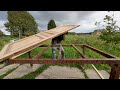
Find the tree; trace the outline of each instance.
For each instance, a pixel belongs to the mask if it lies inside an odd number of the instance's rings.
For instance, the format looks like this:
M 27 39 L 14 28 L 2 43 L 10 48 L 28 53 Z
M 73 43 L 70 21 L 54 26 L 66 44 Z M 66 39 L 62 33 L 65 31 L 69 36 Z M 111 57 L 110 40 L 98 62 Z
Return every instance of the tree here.
M 35 20 L 31 14 L 29 12 L 25 11 L 10 11 L 6 12 L 8 13 L 8 22 L 7 22 L 4 24 L 8 31 L 11 32 L 11 35 L 14 36 L 18 37 L 18 35 L 20 39 L 21 38 L 24 36 L 29 36 L 37 33 L 38 31 L 38 26 Z
M 56 25 L 54 20 L 50 20 L 48 23 L 48 28 L 47 26 L 48 30 L 54 28 L 56 28 Z
M 0 29 L 0 37 L 5 35 Z
M 106 15 L 103 20 L 104 24 L 104 28 L 101 35 L 100 34 L 100 39 L 104 40 L 106 43 L 110 43 L 111 45 L 109 48 L 110 51 L 113 47 L 115 45 L 119 43 L 120 43 L 120 30 L 119 26 L 116 25 L 116 21 L 114 19 L 114 11 L 112 16 Z M 98 24 L 100 24 L 99 22 Z

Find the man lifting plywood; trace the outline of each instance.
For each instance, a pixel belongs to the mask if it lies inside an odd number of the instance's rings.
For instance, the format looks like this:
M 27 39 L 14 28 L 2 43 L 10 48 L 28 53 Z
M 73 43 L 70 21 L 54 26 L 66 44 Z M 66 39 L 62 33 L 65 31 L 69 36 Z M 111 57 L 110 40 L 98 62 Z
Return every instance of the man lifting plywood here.
M 44 43 L 45 42 L 60 35 L 65 33 L 79 26 L 80 25 L 62 25 L 64 26 L 60 26 L 44 32 L 41 32 L 37 34 L 21 39 L 15 42 L 10 43 L 6 45 L 5 46 L 1 51 L 0 54 L 0 62 L 10 58 L 14 58 L 19 56 L 34 49 L 34 48 L 38 47 Z

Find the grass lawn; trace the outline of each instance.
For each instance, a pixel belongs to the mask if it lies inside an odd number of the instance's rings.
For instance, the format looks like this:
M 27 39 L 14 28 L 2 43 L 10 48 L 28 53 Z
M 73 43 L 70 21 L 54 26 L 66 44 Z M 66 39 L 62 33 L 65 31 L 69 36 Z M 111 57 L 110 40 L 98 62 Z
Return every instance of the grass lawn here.
M 109 50 L 109 44 L 106 45 L 105 42 L 98 38 L 100 37 L 93 35 L 81 36 L 83 35 L 79 36 L 81 35 L 67 35 L 64 41 L 62 41 L 62 44 L 86 44 L 98 49 L 108 53 L 114 55 L 118 57 L 120 57 L 120 52 L 119 54 L 120 48 L 120 44 L 117 45 L 112 48 L 113 49 L 109 51 L 108 48 Z M 80 58 L 79 52 L 78 54 L 73 47 L 64 47 L 65 53 L 65 57 L 68 58 Z M 34 72 L 32 72 L 22 77 L 23 78 L 33 78 L 33 79 L 40 73 L 44 70 L 48 68 L 50 66 L 48 65 L 43 65 L 43 67 L 41 67 Z M 86 56 L 89 58 L 104 58 L 103 56 L 99 55 L 99 54 L 92 51 L 88 49 L 86 49 Z M 111 68 L 110 69 L 109 65 L 101 64 L 97 64 L 95 65 L 97 69 L 101 70 L 105 70 L 109 72 Z M 1 39 L 0 40 L 0 50 L 2 49 L 4 45 L 8 43 L 12 38 L 8 37 Z M 42 58 L 52 58 L 52 54 L 51 49 L 50 47 L 41 57 Z M 43 49 L 45 48 L 42 47 L 38 47 L 31 51 L 32 57 L 33 57 L 37 54 Z M 75 67 L 79 68 L 81 66 L 77 64 L 72 65 L 74 64 L 70 65 L 72 64 L 68 65 L 65 66 Z M 28 54 L 27 53 L 23 55 L 22 55 L 19 57 L 17 58 L 28 58 Z M 83 67 L 87 68 L 91 68 L 91 67 L 90 63 L 89 65 L 86 65 Z M 50 45 L 51 41 L 47 41 L 49 42 L 43 43 L 46 45 Z M 82 53 L 82 50 L 79 46 L 78 48 Z M 58 56 L 58 51 L 57 54 Z

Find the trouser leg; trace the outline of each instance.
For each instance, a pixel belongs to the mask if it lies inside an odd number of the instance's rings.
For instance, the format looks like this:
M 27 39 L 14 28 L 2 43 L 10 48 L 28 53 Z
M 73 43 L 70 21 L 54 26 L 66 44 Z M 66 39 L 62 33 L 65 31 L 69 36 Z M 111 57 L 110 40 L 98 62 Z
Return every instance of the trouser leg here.
M 56 48 L 54 46 L 52 49 L 52 58 L 55 59 L 56 59 Z
M 63 60 L 65 57 L 64 50 L 62 46 L 62 52 L 61 50 L 62 58 Z
M 65 57 L 65 55 L 63 47 L 61 47 L 61 54 L 62 54 L 61 58 L 64 59 Z M 56 48 L 59 50 L 60 50 L 60 47 Z

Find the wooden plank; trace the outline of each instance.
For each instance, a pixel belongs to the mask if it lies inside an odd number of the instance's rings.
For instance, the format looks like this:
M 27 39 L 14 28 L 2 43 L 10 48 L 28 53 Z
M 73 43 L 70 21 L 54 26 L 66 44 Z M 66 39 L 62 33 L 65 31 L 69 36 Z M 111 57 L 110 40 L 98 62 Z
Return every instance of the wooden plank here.
M 1 49 L 0 56 L 2 56 L 4 54 L 9 44 L 7 44 L 7 46 L 6 44 L 2 50 Z
M 40 33 L 38 34 L 35 35 L 42 38 L 43 38 L 43 39 L 47 37 L 45 36 Z
M 98 53 L 103 56 L 107 57 L 108 58 L 118 58 L 118 57 L 111 55 L 102 51 L 92 47 L 88 45 L 83 45 L 86 47 L 92 50 L 93 51 L 97 52 Z
M 42 35 L 46 36 L 46 38 L 52 35 L 54 35 L 46 32 L 41 32 Z
M 75 50 L 80 54 L 82 58 L 85 58 L 83 54 L 73 45 L 72 45 Z
M 92 64 L 93 69 L 95 70 L 102 80 L 103 79 L 105 78 L 101 75 L 101 72 L 100 74 L 96 67 Z
M 59 59 L 54 60 L 52 59 L 10 59 L 6 62 L 8 63 L 12 63 L 11 64 L 15 63 L 28 64 L 116 64 L 120 65 L 120 59 L 88 59 L 84 58 L 86 59 L 81 58 L 79 59 L 63 59 L 65 60 Z
M 35 48 L 38 47 L 44 43 L 42 42 L 45 42 L 51 39 L 67 32 L 70 30 L 71 30 L 81 25 L 62 25 L 64 26 L 57 27 L 53 29 L 51 29 L 52 31 L 56 31 L 60 33 L 49 34 L 46 32 L 50 31 L 49 32 L 51 31 L 49 30 L 44 32 L 40 32 L 39 34 L 36 35 L 38 36 L 34 35 L 30 36 L 23 39 L 19 40 L 15 42 L 13 42 L 12 49 L 8 51 L 5 55 L 1 55 L 0 58 L 0 62 L 9 58 L 11 58 L 15 56 L 19 56 L 29 51 L 30 51 Z M 37 37 L 42 35 L 43 35 L 47 38 L 42 38 L 42 39 L 39 37 Z

